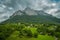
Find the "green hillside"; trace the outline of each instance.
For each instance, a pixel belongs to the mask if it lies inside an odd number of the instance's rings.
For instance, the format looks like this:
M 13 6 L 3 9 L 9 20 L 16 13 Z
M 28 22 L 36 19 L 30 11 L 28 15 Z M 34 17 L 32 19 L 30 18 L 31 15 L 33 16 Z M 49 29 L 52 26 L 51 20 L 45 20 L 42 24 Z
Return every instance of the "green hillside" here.
M 41 23 L 54 24 L 59 24 L 60 22 L 59 20 L 60 20 L 60 19 L 55 18 L 55 17 L 42 16 L 38 16 L 37 14 L 37 16 L 35 15 L 31 16 L 27 15 L 20 15 L 22 16 L 18 15 L 16 16 L 14 16 L 7 20 L 1 23 L 16 23 L 20 22 L 25 23 L 23 22 L 28 23 Z
M 60 25 L 46 24 L 35 24 L 31 23 L 33 24 L 27 23 L 8 23 L 6 24 L 2 25 L 4 24 L 0 25 L 0 40 L 55 40 L 57 38 L 59 40 L 60 40 L 59 37 L 60 39 Z

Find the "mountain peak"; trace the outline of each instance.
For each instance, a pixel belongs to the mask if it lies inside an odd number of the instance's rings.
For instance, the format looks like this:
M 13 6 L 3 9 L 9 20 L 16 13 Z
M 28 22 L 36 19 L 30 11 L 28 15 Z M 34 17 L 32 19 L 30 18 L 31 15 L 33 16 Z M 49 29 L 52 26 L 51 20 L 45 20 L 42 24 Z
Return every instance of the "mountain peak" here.
M 34 10 L 29 7 L 27 7 L 27 9 L 26 7 L 24 11 L 27 10 Z
M 16 11 L 12 16 L 16 16 L 16 15 L 30 15 L 31 16 L 31 15 L 43 15 L 46 16 L 49 15 L 49 14 L 46 13 L 42 10 L 37 11 L 37 10 L 34 10 L 30 8 L 29 7 L 25 8 L 25 10 L 21 11 L 21 10 Z M 51 15 L 50 16 L 51 16 Z

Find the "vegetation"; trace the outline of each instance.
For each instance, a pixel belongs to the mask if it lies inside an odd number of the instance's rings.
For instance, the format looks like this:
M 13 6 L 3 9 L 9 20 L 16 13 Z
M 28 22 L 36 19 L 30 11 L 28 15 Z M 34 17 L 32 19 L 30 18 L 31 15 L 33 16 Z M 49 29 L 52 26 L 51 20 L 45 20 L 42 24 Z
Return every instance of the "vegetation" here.
M 60 25 L 52 24 L 37 24 L 23 23 L 8 23 L 6 24 L 1 24 L 0 27 L 0 40 L 21 40 L 19 39 L 24 40 L 55 40 L 57 37 L 57 40 L 60 40 Z

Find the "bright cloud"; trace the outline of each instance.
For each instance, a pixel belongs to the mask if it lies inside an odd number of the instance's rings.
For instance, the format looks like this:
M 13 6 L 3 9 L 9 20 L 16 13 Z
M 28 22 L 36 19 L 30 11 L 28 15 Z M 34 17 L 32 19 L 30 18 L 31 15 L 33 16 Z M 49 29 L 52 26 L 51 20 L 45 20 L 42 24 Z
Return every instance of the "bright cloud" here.
M 53 14 L 57 11 L 59 10 L 57 9 L 52 9 L 45 11 L 49 14 Z

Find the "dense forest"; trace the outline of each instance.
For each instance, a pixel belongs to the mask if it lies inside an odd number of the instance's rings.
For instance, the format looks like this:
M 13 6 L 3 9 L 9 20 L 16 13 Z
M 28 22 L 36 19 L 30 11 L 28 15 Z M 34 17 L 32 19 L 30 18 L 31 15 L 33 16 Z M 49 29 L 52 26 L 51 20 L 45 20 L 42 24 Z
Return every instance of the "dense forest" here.
M 45 24 L 39 23 L 41 24 L 35 23 L 36 24 L 32 23 L 22 23 L 18 22 L 20 23 L 12 23 L 0 24 L 0 40 L 60 40 L 60 25 L 56 24 Z

